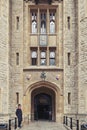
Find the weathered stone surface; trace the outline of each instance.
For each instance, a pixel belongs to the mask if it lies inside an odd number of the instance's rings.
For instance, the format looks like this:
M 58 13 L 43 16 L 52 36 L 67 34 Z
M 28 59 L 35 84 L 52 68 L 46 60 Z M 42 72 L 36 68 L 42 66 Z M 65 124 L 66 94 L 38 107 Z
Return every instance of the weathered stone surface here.
M 16 93 L 19 93 L 19 103 L 22 103 L 23 110 L 24 115 L 29 113 L 31 113 L 31 94 L 37 83 L 41 83 L 42 79 L 40 77 L 42 71 L 44 70 L 46 74 L 46 77 L 44 85 L 48 85 L 47 87 L 51 87 L 51 89 L 54 89 L 56 97 L 55 102 L 56 102 L 55 109 L 55 121 L 61 121 L 63 113 L 64 114 L 76 116 L 74 115 L 79 114 L 79 117 L 81 117 L 81 114 L 87 114 L 87 89 L 86 91 L 87 83 L 87 4 L 86 0 L 64 0 L 59 2 L 54 0 L 52 5 L 35 5 L 34 1 L 25 2 L 22 0 L 1 0 L 0 3 L 0 113 L 6 115 L 6 120 L 9 115 L 15 116 L 15 111 L 17 103 L 16 98 Z M 50 46 L 56 48 L 56 66 L 54 67 L 49 66 L 49 52 L 47 55 L 47 66 L 40 66 L 40 58 L 39 35 L 39 30 L 37 35 L 31 35 L 31 26 L 30 11 L 31 7 L 33 8 L 37 8 L 37 11 L 44 7 L 48 11 L 52 6 L 56 7 L 56 34 L 52 36 L 49 33 L 49 24 L 47 21 L 47 36 L 48 40 L 47 53 Z M 38 66 L 31 66 L 31 50 L 30 52 L 31 47 L 37 48 L 38 54 Z M 16 53 L 19 53 L 19 65 L 16 65 Z M 68 104 L 68 93 L 71 93 L 71 104 Z M 17 29 L 17 17 L 19 17 L 19 29 Z M 70 53 L 70 65 L 68 65 L 68 53 Z M 68 18 L 70 18 L 70 29 L 68 29 Z M 47 19 L 49 22 L 49 17 L 47 11 Z M 24 95 L 26 91 L 26 97 Z M 41 86 L 41 84 L 38 85 Z M 26 105 L 26 107 L 23 106 Z M 39 22 L 39 17 L 38 20 Z M 58 81 L 57 79 L 58 76 Z M 2 115 L 1 118 L 2 120 Z

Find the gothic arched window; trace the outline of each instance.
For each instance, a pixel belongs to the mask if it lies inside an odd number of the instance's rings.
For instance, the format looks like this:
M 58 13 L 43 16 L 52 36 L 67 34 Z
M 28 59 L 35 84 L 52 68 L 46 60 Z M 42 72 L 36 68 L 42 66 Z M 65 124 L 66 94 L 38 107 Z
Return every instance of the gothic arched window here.
M 46 32 L 46 11 L 41 11 L 40 18 L 40 32 L 41 34 L 45 34 Z
M 50 21 L 50 33 L 53 34 L 55 33 L 55 23 L 52 19 L 52 21 Z
M 55 33 L 55 12 L 54 11 L 52 12 L 51 10 L 50 15 L 50 33 L 53 34 Z
M 32 23 L 31 32 L 34 34 L 38 33 L 37 32 L 37 13 L 34 11 L 33 10 L 31 14 L 32 14 L 31 18 L 32 16 L 32 20 L 31 23 L 32 21 L 31 25 Z
M 34 21 L 32 21 L 32 33 L 37 33 L 37 23 L 34 19 Z
M 45 21 L 41 21 L 41 34 L 45 34 L 46 32 L 46 22 Z

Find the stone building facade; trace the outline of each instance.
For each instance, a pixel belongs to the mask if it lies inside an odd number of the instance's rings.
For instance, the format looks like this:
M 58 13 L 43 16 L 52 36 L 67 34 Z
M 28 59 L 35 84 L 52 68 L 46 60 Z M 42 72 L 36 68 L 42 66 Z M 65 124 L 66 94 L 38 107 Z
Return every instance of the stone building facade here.
M 50 115 L 50 119 L 54 121 L 61 122 L 63 118 L 63 115 L 73 116 L 77 118 L 82 118 L 86 119 L 87 107 L 87 88 L 86 90 L 87 84 L 87 42 L 87 4 L 86 0 L 40 0 L 0 0 L 0 121 L 5 120 L 5 121 L 9 118 L 15 116 L 15 110 L 18 103 L 22 103 L 23 115 L 25 116 L 29 114 L 29 118 L 33 120 L 48 120 Z

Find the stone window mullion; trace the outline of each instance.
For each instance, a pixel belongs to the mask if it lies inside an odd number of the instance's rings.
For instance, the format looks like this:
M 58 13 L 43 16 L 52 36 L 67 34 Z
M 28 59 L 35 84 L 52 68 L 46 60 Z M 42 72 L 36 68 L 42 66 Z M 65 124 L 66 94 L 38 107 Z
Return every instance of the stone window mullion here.
M 40 64 L 40 53 L 39 46 L 37 52 L 38 50 L 38 67 Z
M 37 18 L 37 23 L 38 31 L 38 35 L 40 32 L 40 9 L 38 7 Z
M 37 55 L 38 53 L 37 62 L 38 67 L 40 64 L 40 55 L 39 51 L 40 53 L 39 49 L 40 39 L 39 41 L 40 37 L 40 9 L 38 7 L 37 18 L 37 28 L 38 26 L 37 30 L 38 36 L 37 34 L 38 38 L 38 46 Z
M 49 34 L 49 22 L 50 24 L 49 19 L 49 9 L 47 9 L 47 34 Z
M 48 40 L 49 32 L 49 9 L 47 9 L 47 38 Z M 47 47 L 47 53 L 48 51 L 47 56 L 47 66 L 49 66 L 49 47 Z M 49 44 L 49 39 L 47 42 L 48 46 Z
M 60 14 L 59 9 L 59 5 L 56 11 L 56 18 L 55 22 L 58 23 L 56 25 L 56 29 L 55 29 L 57 36 L 56 42 L 57 40 L 56 45 L 56 65 L 59 66 L 59 23 L 60 25 L 59 20 L 59 12 Z
M 47 66 L 49 66 L 49 47 L 47 47 L 47 53 L 48 51 L 47 56 Z

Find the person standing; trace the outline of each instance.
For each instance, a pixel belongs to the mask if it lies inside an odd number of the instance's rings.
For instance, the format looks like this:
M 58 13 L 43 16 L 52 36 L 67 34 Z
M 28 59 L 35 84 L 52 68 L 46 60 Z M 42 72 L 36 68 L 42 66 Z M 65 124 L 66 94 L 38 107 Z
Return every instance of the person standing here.
M 16 115 L 18 119 L 18 127 L 21 128 L 22 119 L 22 115 L 21 104 L 18 104 L 18 108 L 16 110 Z

